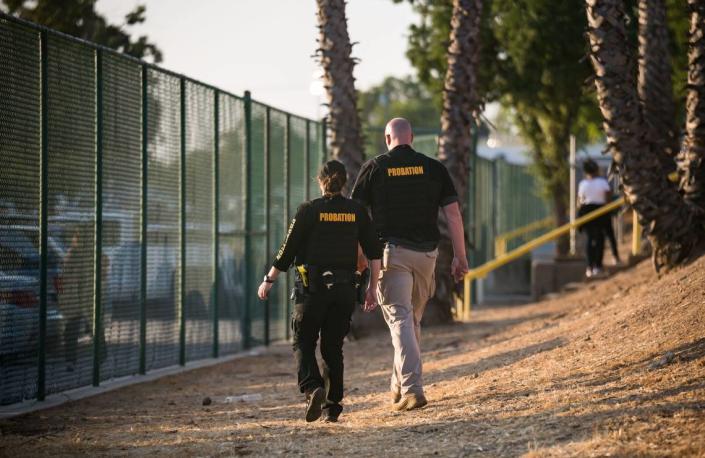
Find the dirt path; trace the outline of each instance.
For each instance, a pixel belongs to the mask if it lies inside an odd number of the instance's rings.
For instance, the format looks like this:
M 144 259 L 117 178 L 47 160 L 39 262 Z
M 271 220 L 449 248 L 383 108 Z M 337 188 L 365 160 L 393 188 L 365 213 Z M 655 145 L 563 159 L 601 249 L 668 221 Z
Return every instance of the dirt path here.
M 498 307 L 475 310 L 471 323 L 425 330 L 423 347 L 429 407 L 414 412 L 394 413 L 389 410 L 388 377 L 393 349 L 386 334 L 346 344 L 347 380 L 346 409 L 339 424 L 305 423 L 302 419 L 303 402 L 295 387 L 293 360 L 288 345 L 275 346 L 264 356 L 247 358 L 127 388 L 1 423 L 0 456 L 128 455 L 191 456 L 290 455 L 321 456 L 531 456 L 705 456 L 705 258 L 694 265 L 658 280 L 647 264 L 607 282 L 594 283 L 561 298 L 520 307 Z M 225 395 L 261 394 L 261 402 L 224 403 Z M 211 406 L 201 406 L 204 395 L 215 399 Z

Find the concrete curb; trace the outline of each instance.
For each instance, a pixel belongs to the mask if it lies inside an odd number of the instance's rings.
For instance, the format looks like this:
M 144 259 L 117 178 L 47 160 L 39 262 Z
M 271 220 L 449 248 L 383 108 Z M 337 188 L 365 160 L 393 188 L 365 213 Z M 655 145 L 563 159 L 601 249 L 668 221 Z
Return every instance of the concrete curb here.
M 5 419 L 58 406 L 65 403 L 90 397 L 119 389 L 128 386 L 153 381 L 166 376 L 183 373 L 196 369 L 213 366 L 246 357 L 262 355 L 268 347 L 260 346 L 247 351 L 224 357 L 207 359 L 190 362 L 183 366 L 171 366 L 154 370 L 144 375 L 130 375 L 106 381 L 97 387 L 92 386 L 82 387 L 47 396 L 44 401 L 30 400 L 6 406 L 0 406 L 0 419 Z

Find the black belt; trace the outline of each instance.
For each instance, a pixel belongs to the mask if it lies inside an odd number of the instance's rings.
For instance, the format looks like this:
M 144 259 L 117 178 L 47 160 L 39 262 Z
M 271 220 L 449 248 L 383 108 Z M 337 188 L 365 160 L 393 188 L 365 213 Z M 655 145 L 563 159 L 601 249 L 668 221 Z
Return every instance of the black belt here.
M 345 284 L 354 285 L 356 282 L 355 271 L 344 269 L 336 269 L 309 265 L 307 268 L 309 275 L 309 281 L 312 284 L 316 284 L 329 289 L 338 284 Z

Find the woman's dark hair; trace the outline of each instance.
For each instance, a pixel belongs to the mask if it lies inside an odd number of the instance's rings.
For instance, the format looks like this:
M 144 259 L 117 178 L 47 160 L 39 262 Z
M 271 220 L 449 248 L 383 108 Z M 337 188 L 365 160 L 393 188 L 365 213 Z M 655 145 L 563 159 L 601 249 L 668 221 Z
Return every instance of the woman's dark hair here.
M 318 173 L 318 181 L 322 184 L 325 194 L 335 194 L 341 192 L 347 181 L 347 175 L 345 167 L 342 163 L 336 160 L 331 160 L 323 164 Z
M 593 176 L 597 176 L 599 172 L 599 167 L 596 162 L 591 159 L 586 159 L 583 163 L 583 169 L 584 173 Z

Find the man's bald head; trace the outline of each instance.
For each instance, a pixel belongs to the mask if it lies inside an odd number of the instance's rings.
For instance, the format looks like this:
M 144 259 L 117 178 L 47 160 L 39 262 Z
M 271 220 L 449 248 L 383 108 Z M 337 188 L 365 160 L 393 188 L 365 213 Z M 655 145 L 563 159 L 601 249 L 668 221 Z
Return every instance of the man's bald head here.
M 399 145 L 411 145 L 413 140 L 413 134 L 410 122 L 403 118 L 394 118 L 387 123 L 385 130 L 385 141 L 387 146 L 390 150 Z

